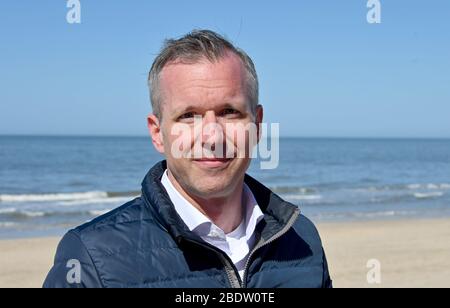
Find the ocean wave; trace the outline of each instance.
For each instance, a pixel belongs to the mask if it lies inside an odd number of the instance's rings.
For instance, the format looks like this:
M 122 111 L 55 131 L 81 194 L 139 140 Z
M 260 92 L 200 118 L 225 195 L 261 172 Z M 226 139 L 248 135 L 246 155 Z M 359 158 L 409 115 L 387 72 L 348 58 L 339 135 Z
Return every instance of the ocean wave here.
M 35 194 L 13 195 L 0 195 L 0 202 L 38 202 L 59 201 L 82 200 L 100 198 L 108 198 L 108 192 L 98 191 L 89 191 L 91 192 L 71 193 L 66 193 L 44 194 Z
M 16 208 L 7 208 L 3 209 L 0 209 L 0 215 L 2 215 L 15 218 L 25 218 L 42 217 L 47 215 L 50 213 L 39 211 L 35 211 L 23 210 L 21 211 Z
M 319 200 L 323 199 L 323 196 L 319 195 L 283 195 L 284 198 L 288 200 L 294 200 L 298 201 L 299 200 L 308 201 Z
M 11 228 L 16 226 L 19 224 L 12 222 L 0 222 L 0 228 Z
M 272 186 L 270 187 L 273 192 L 282 195 L 294 195 L 298 194 L 303 195 L 313 195 L 319 192 L 338 191 L 345 191 L 363 193 L 393 192 L 402 191 L 415 191 L 419 192 L 423 191 L 450 190 L 450 183 L 430 183 L 416 184 L 412 184 L 389 184 L 383 185 L 361 186 L 356 186 L 359 184 L 344 184 L 337 186 L 333 186 L 327 187 L 320 184 L 311 187 L 291 186 Z
M 308 188 L 295 186 L 273 186 L 275 187 L 271 187 L 271 189 L 274 193 L 281 194 L 290 194 L 297 193 L 304 194 L 308 194 L 316 192 L 316 189 L 312 188 Z
M 442 192 L 438 192 L 422 193 L 416 192 L 418 193 L 414 193 L 413 196 L 418 199 L 423 199 L 436 198 L 441 197 L 445 194 Z
M 370 212 L 364 213 L 360 212 L 356 213 L 353 213 L 350 215 L 356 218 L 368 218 L 370 219 L 384 217 L 389 217 L 408 216 L 412 216 L 417 214 L 417 212 L 415 211 L 396 211 L 392 210 L 390 211 L 386 211 Z
M 41 211 L 19 211 L 16 209 L 11 209 L 11 211 L 0 212 L 0 216 L 1 215 L 15 219 L 22 219 L 35 218 L 47 216 L 49 216 L 53 213 Z
M 64 193 L 44 194 L 24 194 L 20 195 L 6 194 L 0 195 L 0 202 L 8 202 L 12 203 L 17 202 L 55 202 L 59 201 L 64 202 L 76 201 L 91 200 L 96 200 L 121 197 L 132 196 L 136 196 L 140 195 L 140 192 L 132 191 L 134 192 L 116 192 L 94 191 L 87 192 Z
M 389 210 L 384 211 L 360 212 L 350 212 L 328 213 L 321 213 L 316 215 L 317 219 L 322 220 L 338 220 L 355 219 L 358 221 L 370 220 L 383 219 L 387 219 L 403 217 L 413 217 L 418 215 L 419 211 L 405 211 Z
M 379 186 L 361 187 L 356 189 L 356 191 L 360 191 L 362 192 L 367 191 L 371 192 L 388 191 L 415 190 L 450 190 L 450 184 L 444 183 L 439 184 L 431 183 L 428 183 L 424 184 L 401 184 L 383 185 Z
M 19 213 L 27 217 L 41 217 L 46 216 L 46 212 L 34 211 L 23 211 Z
M 128 198 L 122 197 L 117 197 L 115 198 L 104 198 L 92 199 L 82 200 L 62 201 L 57 203 L 58 205 L 63 206 L 76 206 L 81 205 L 100 204 L 107 204 L 112 203 L 120 205 L 130 200 L 129 196 Z
M 111 209 L 107 209 L 103 210 L 94 210 L 88 211 L 88 215 L 89 214 L 92 216 L 100 216 L 105 214 L 111 211 Z
M 0 209 L 0 215 L 5 214 L 11 214 L 17 212 L 17 209 L 15 208 L 3 208 L 5 209 Z
M 394 211 L 383 211 L 379 212 L 361 213 L 353 213 L 352 216 L 360 218 L 367 218 L 384 217 L 388 217 L 395 216 L 401 214 L 401 213 Z
M 75 217 L 78 216 L 99 216 L 105 214 L 113 209 L 94 209 L 90 210 L 70 211 L 58 211 L 56 210 L 40 211 L 24 210 L 20 211 L 16 209 L 11 208 L 6 211 L 5 210 L 1 210 L 0 214 L 7 218 L 17 220 L 30 219 L 44 217 L 53 217 L 60 216 L 64 217 L 71 216 Z
M 420 184 L 410 184 L 406 186 L 407 189 L 414 190 L 421 189 L 422 187 L 422 185 Z
M 407 186 L 408 189 L 415 190 L 421 189 L 436 190 L 450 190 L 450 184 L 445 183 L 437 184 L 431 183 L 427 183 L 429 184 L 411 184 Z

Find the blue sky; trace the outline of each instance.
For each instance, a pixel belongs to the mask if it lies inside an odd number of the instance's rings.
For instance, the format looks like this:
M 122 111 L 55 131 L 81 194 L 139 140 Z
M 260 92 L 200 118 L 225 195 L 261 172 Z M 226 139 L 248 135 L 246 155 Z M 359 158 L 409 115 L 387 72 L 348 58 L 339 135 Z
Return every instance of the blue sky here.
M 0 5 L 0 134 L 141 135 L 146 135 L 146 116 L 150 111 L 146 80 L 148 70 L 165 37 L 178 37 L 194 28 L 209 28 L 226 36 L 252 56 L 259 74 L 261 103 L 265 106 L 266 122 L 280 122 L 282 136 L 383 137 L 450 137 L 450 2 L 446 0 L 422 1 L 382 0 L 382 25 L 369 25 L 366 20 L 366 0 L 325 1 L 321 0 L 299 1 L 216 1 L 82 0 L 81 25 L 71 25 L 66 22 L 66 0 L 3 0 Z

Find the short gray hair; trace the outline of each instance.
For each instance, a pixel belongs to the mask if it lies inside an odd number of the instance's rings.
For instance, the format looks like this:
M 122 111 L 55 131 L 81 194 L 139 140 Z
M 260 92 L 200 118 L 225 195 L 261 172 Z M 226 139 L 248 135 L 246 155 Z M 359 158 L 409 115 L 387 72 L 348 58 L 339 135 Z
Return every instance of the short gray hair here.
M 230 51 L 238 56 L 241 60 L 246 70 L 246 95 L 248 100 L 251 104 L 252 112 L 256 114 L 256 109 L 259 99 L 259 86 L 257 73 L 253 62 L 246 52 L 234 46 L 231 42 L 215 32 L 208 30 L 193 30 L 192 32 L 178 39 L 171 39 L 165 40 L 164 44 L 159 54 L 154 61 L 151 68 L 148 79 L 148 83 L 150 92 L 150 98 L 154 114 L 161 120 L 162 100 L 161 93 L 159 87 L 159 80 L 160 74 L 166 65 L 177 60 L 187 63 L 195 64 L 205 58 L 213 63 L 224 58 L 227 52 Z

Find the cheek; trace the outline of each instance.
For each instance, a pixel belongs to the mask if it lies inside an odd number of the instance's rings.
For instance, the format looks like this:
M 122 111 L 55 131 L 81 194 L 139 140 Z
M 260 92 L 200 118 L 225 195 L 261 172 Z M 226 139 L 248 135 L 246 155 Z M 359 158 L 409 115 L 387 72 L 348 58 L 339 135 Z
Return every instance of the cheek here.
M 253 127 L 247 123 L 245 125 L 241 124 L 232 125 L 228 125 L 226 129 L 226 136 L 227 140 L 231 142 L 236 146 L 238 146 L 242 144 L 248 144 L 250 139 L 256 135 L 256 131 L 254 131 Z
M 192 128 L 188 125 L 180 125 L 176 124 L 164 130 L 164 147 L 167 155 L 169 155 L 175 158 L 182 158 L 182 156 L 191 150 L 191 146 L 193 142 L 193 132 Z
M 257 144 L 258 140 L 258 130 L 257 126 L 252 123 L 254 122 L 246 122 L 244 123 L 235 124 L 227 126 L 227 151 L 230 151 L 231 147 L 232 146 L 238 158 L 249 158 L 252 153 L 252 151 Z

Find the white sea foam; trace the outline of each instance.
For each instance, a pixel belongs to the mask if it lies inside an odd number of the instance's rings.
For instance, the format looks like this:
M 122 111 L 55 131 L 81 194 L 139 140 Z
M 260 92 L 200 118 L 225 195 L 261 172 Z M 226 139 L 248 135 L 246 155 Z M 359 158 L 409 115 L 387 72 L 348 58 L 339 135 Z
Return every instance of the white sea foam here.
M 95 216 L 100 216 L 105 214 L 111 211 L 111 209 L 107 209 L 105 210 L 92 210 L 88 212 L 90 215 Z
M 104 198 L 108 198 L 108 193 L 101 191 L 90 191 L 92 192 L 70 193 L 46 194 L 35 194 L 13 195 L 9 195 L 5 194 L 0 196 L 0 202 L 37 202 L 60 201 L 67 201 L 84 200 Z
M 16 226 L 17 224 L 18 223 L 10 222 L 0 222 L 0 228 L 11 228 Z
M 435 190 L 440 189 L 440 185 L 438 184 L 428 184 L 427 183 L 426 188 L 430 190 Z
M 15 208 L 6 208 L 4 209 L 0 209 L 0 215 L 10 214 L 15 216 L 34 217 L 42 217 L 46 215 L 46 213 L 45 212 L 37 211 L 20 211 Z
M 413 184 L 407 185 L 407 188 L 411 190 L 425 189 L 432 190 L 446 190 L 450 189 L 450 184 L 446 183 L 442 183 L 438 184 L 434 183 L 429 183 L 425 184 Z
M 386 217 L 394 216 L 398 214 L 400 214 L 393 211 L 384 211 L 382 212 L 363 213 L 356 213 L 352 214 L 356 217 L 365 218 Z
M 117 197 L 113 198 L 100 198 L 92 199 L 80 200 L 62 201 L 57 203 L 58 205 L 65 206 L 85 205 L 94 204 L 107 204 L 111 203 L 119 205 L 128 201 L 132 198 L 129 197 Z
M 387 217 L 406 216 L 412 216 L 417 214 L 417 212 L 415 211 L 379 211 L 379 212 L 359 213 L 353 213 L 352 215 L 357 218 L 367 218 L 371 219 L 372 218 Z
M 407 185 L 407 188 L 411 190 L 416 190 L 421 188 L 423 186 L 420 184 L 409 184 L 411 185 Z
M 27 217 L 32 217 L 30 218 L 37 217 L 42 217 L 46 215 L 46 213 L 45 212 L 33 211 L 22 211 L 18 213 L 21 213 L 19 214 Z
M 11 214 L 17 212 L 17 209 L 15 208 L 3 208 L 5 209 L 0 209 L 0 215 L 3 214 Z
M 316 191 L 316 189 L 311 187 L 310 188 L 293 186 L 272 186 L 271 189 L 274 192 L 278 194 L 290 194 L 294 193 L 305 194 L 312 193 Z
M 302 200 L 306 201 L 317 200 L 321 200 L 323 197 L 320 195 L 285 195 L 283 196 L 285 199 L 292 200 Z
M 434 198 L 441 197 L 445 194 L 442 192 L 432 192 L 428 193 L 415 193 L 413 194 L 415 198 L 420 199 Z

